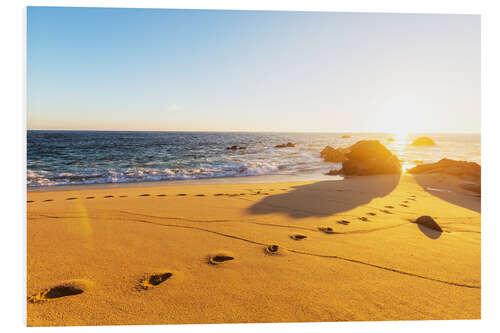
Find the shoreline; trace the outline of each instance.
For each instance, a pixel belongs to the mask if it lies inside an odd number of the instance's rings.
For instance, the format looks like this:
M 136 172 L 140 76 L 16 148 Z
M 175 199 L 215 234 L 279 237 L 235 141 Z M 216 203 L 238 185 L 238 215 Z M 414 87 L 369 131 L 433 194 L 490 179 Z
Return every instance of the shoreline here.
M 243 184 L 266 183 L 300 182 L 315 181 L 343 180 L 344 176 L 331 176 L 324 174 L 306 174 L 276 175 L 260 175 L 252 176 L 230 177 L 203 178 L 193 179 L 166 180 L 154 181 L 118 182 L 120 183 L 101 183 L 79 184 L 68 184 L 41 186 L 32 187 L 26 186 L 27 192 L 41 192 L 64 191 L 68 191 L 92 189 L 109 189 L 118 188 L 141 187 L 171 186 L 180 185 L 206 185 L 229 184 Z

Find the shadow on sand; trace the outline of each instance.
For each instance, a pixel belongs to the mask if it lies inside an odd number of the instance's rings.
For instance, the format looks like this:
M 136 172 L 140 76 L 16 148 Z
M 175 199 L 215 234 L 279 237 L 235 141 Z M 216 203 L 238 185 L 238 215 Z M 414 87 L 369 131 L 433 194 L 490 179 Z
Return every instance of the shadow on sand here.
M 415 181 L 428 193 L 452 204 L 458 206 L 480 213 L 481 213 L 481 197 L 471 192 L 459 188 L 458 184 L 466 182 L 465 181 L 455 180 L 453 183 L 444 181 L 441 183 L 437 183 L 435 179 L 432 175 L 414 175 Z
M 435 230 L 419 224 L 417 224 L 418 227 L 421 232 L 429 238 L 433 239 L 437 239 L 441 236 L 442 232 Z
M 266 197 L 260 201 L 248 208 L 249 213 L 257 215 L 277 213 L 284 214 L 296 219 L 311 217 L 327 217 L 342 212 L 350 210 L 358 206 L 366 204 L 375 198 L 386 196 L 395 189 L 399 182 L 400 175 L 385 175 L 381 176 L 359 176 L 350 178 L 346 180 L 321 181 L 316 183 L 299 186 L 293 186 L 291 191 L 283 194 L 274 195 Z

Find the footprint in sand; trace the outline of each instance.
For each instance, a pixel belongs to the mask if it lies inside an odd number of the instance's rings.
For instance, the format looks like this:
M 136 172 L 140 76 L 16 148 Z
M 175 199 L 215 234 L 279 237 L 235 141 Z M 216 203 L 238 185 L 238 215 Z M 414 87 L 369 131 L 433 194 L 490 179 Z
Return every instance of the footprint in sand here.
M 391 209 L 395 207 L 394 206 L 388 205 L 383 207 L 387 208 Z
M 164 282 L 172 276 L 173 274 L 169 272 L 163 272 L 165 273 L 161 273 L 148 275 L 143 278 L 139 281 L 139 287 L 144 290 L 147 290 L 152 288 Z
M 307 238 L 307 236 L 300 234 L 294 234 L 296 235 L 291 235 L 290 238 L 297 241 Z
M 409 203 L 409 202 L 405 200 L 406 201 L 401 201 L 404 203 Z
M 145 197 L 150 196 L 150 194 L 142 194 L 138 196 Z
M 78 295 L 83 293 L 93 285 L 93 283 L 89 281 L 83 280 L 71 280 L 49 288 L 43 290 L 35 294 L 28 297 L 28 302 L 33 303 L 37 303 L 59 298 L 70 296 Z
M 52 199 L 48 199 L 44 200 L 44 202 L 50 202 L 54 200 Z
M 27 203 L 33 203 L 35 201 L 31 200 L 27 200 Z
M 340 224 L 347 225 L 351 223 L 350 221 L 344 220 L 338 220 L 340 221 L 335 221 Z
M 274 244 L 272 245 L 270 245 L 265 248 L 265 252 L 268 254 L 273 254 L 271 255 L 278 254 L 279 248 L 279 246 Z
M 219 253 L 215 255 L 209 257 L 209 263 L 213 265 L 218 265 L 224 263 L 224 262 L 234 260 L 234 256 L 227 253 Z
M 225 194 L 221 193 L 218 193 L 214 194 L 214 196 L 222 196 Z
M 69 197 L 71 198 L 67 198 L 64 200 L 75 200 L 78 198 L 74 197 Z
M 86 197 L 86 199 L 93 199 L 96 197 L 92 196 L 88 196 L 90 197 Z
M 177 196 L 186 196 L 186 194 L 184 193 L 181 193 L 177 194 Z
M 121 195 L 118 197 L 123 198 L 129 197 L 126 195 Z
M 368 212 L 367 215 L 374 216 L 376 215 L 376 213 L 370 212 Z
M 359 220 L 366 222 L 370 221 L 369 220 L 368 218 L 364 217 L 359 217 Z
M 104 196 L 104 198 L 112 198 L 115 196 L 111 195 L 106 195 L 108 196 Z
M 204 197 L 206 195 L 204 194 L 197 194 L 196 196 L 200 197 Z
M 243 196 L 245 195 L 245 193 L 241 193 L 238 195 Z
M 400 204 L 400 206 L 405 207 L 410 207 L 408 205 L 404 204 Z
M 333 229 L 334 228 L 328 227 L 318 227 L 319 230 L 324 233 L 329 234 L 333 234 L 335 233 Z
M 393 213 L 387 210 L 379 210 L 382 212 L 388 214 L 393 214 Z
M 164 194 L 158 194 L 157 197 L 163 197 L 167 195 Z

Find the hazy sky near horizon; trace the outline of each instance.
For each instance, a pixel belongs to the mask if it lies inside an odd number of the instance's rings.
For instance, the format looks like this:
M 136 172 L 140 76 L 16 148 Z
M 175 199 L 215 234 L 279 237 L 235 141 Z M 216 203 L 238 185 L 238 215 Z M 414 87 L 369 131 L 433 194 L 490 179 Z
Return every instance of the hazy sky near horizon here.
M 42 7 L 27 7 L 27 129 L 164 130 L 223 131 L 388 132 L 480 132 L 480 15 L 339 13 L 325 12 L 226 11 Z

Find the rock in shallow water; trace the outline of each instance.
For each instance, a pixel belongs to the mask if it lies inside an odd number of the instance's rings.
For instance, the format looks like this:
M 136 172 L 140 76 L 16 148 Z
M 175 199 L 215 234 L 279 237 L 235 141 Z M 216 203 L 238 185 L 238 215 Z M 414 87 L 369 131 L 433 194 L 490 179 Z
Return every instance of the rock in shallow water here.
M 291 143 L 293 142 L 289 142 L 286 144 L 280 144 L 275 146 L 275 148 L 282 148 L 295 147 L 295 144 Z
M 416 146 L 434 146 L 435 144 L 434 140 L 428 137 L 424 136 L 422 136 L 413 141 L 411 145 Z
M 327 146 L 320 152 L 320 156 L 324 159 L 325 162 L 335 162 L 337 163 L 342 162 L 346 159 L 345 154 L 350 151 L 346 148 L 341 148 L 335 149 L 331 146 Z
M 246 149 L 246 147 L 233 145 L 234 146 L 228 147 L 227 146 L 226 150 L 237 150 Z

